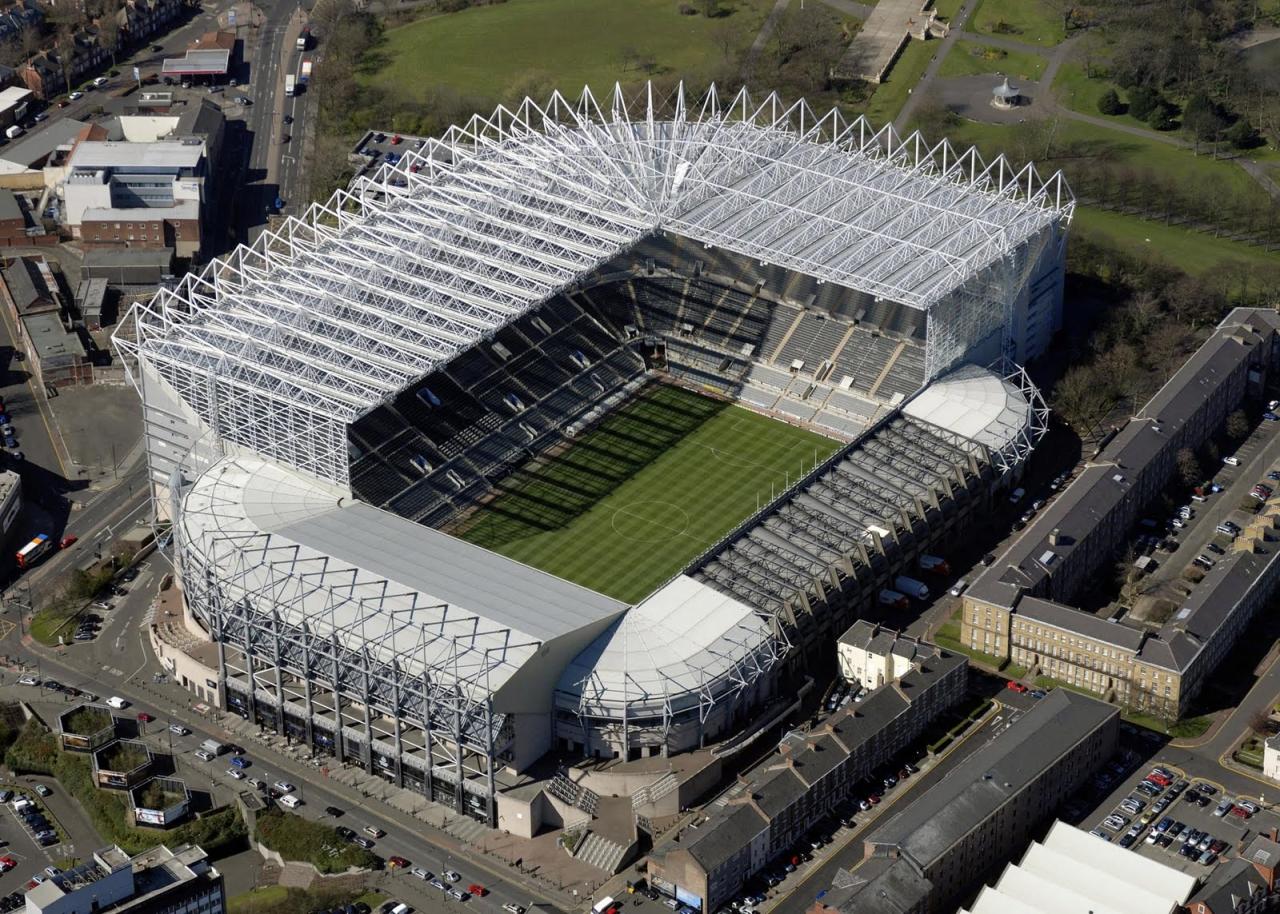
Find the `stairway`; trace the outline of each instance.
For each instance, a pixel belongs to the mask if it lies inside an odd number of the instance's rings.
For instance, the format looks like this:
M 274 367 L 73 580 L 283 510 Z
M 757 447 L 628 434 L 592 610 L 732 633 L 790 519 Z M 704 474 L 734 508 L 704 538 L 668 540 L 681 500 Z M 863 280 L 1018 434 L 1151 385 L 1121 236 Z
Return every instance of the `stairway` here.
M 622 864 L 626 848 L 594 832 L 589 832 L 586 837 L 580 844 L 574 856 L 585 863 L 602 870 L 612 875 L 618 871 Z

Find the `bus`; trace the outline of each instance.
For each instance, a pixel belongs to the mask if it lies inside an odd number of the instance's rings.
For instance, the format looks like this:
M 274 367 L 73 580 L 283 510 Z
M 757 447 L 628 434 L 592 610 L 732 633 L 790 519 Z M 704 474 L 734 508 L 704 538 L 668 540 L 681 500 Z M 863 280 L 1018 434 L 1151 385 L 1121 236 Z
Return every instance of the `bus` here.
M 52 541 L 49 535 L 41 533 L 37 536 L 16 553 L 16 561 L 19 568 L 24 570 L 33 566 L 52 547 Z

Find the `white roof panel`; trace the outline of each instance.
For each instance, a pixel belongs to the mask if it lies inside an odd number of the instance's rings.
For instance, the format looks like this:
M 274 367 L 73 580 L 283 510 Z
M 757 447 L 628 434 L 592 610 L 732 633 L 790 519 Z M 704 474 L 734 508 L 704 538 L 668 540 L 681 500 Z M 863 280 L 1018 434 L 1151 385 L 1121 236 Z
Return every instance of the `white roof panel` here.
M 476 118 L 408 151 L 397 165 L 293 219 L 136 308 L 116 339 L 128 356 L 148 359 L 167 378 L 214 370 L 229 384 L 264 395 L 299 415 L 295 423 L 340 426 L 568 286 L 654 231 L 667 230 L 914 308 L 926 310 L 977 272 L 1071 215 L 1074 204 L 1060 175 L 1043 181 L 1031 166 L 1016 171 L 1002 157 L 988 164 L 973 150 L 962 152 L 832 112 L 822 116 L 802 102 L 786 107 L 777 96 L 687 99 L 682 92 L 656 101 L 650 87 L 639 104 L 629 104 L 618 89 L 612 99 L 554 97 Z M 345 460 L 293 457 L 296 466 L 345 482 Z M 344 333 L 332 346 L 317 347 L 315 331 L 349 322 L 358 314 L 361 334 Z M 389 345 L 404 353 L 399 365 L 387 366 L 374 354 Z M 338 439 L 335 428 L 317 438 Z
M 647 706 L 660 708 L 665 699 L 690 700 L 703 687 L 715 691 L 733 671 L 766 664 L 774 641 L 769 624 L 754 609 L 693 578 L 681 574 L 634 607 L 619 621 L 602 634 L 567 667 L 557 687 L 559 705 L 569 710 L 600 711 L 625 707 L 636 714 Z
M 965 365 L 931 384 L 902 409 L 905 414 L 982 444 L 995 451 L 1001 451 L 1023 437 L 1031 424 L 1033 406 L 1018 386 L 994 373 L 973 365 Z

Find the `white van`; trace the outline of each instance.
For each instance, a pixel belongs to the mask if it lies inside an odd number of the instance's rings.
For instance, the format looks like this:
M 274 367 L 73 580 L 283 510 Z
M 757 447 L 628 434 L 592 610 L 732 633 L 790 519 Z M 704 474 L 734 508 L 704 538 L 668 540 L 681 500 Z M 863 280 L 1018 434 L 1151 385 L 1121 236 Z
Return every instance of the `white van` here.
M 390 914 L 408 914 L 410 909 L 408 905 L 402 902 L 393 907 Z
M 19 125 L 16 124 L 6 129 L 5 136 L 9 139 L 15 139 L 19 137 L 24 133 L 24 129 Z
M 289 794 L 283 796 L 278 799 L 278 803 L 288 809 L 293 810 L 304 804 L 296 795 Z
M 111 696 L 106 701 L 107 705 L 114 709 L 120 710 L 128 707 L 129 703 L 128 701 L 117 696 Z

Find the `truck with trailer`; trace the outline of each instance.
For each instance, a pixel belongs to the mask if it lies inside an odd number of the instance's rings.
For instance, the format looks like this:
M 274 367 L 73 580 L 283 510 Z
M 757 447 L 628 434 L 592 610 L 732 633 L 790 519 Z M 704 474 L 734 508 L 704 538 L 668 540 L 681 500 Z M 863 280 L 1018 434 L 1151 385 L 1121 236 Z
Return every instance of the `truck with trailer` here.
M 894 588 L 907 596 L 920 600 L 924 600 L 928 598 L 930 592 L 928 587 L 923 583 L 913 578 L 903 575 L 895 577 Z
M 306 85 L 309 81 L 311 76 L 313 65 L 313 61 L 309 58 L 304 57 L 301 62 L 298 80 L 299 84 Z

